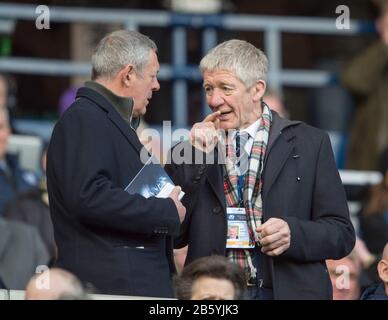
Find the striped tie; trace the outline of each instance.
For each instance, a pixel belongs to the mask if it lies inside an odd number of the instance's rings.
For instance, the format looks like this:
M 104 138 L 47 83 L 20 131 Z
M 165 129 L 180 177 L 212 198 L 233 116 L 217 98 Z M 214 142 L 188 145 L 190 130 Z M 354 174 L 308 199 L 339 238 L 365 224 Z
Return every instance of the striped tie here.
M 236 135 L 236 154 L 237 160 L 236 164 L 239 171 L 239 175 L 243 175 L 247 172 L 249 163 L 249 154 L 245 151 L 245 146 L 249 138 L 249 134 L 247 132 L 243 131 L 238 131 Z

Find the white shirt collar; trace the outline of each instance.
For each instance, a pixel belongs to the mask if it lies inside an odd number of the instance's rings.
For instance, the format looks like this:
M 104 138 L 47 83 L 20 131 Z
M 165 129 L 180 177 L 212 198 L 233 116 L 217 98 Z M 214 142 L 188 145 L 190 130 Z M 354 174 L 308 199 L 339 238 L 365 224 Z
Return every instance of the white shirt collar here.
M 239 131 L 242 131 L 247 132 L 249 134 L 249 138 L 253 138 L 255 137 L 258 130 L 260 126 L 261 116 L 260 118 L 248 127 Z
M 239 131 L 243 131 L 249 133 L 249 137 L 246 143 L 244 148 L 246 153 L 250 154 L 253 144 L 254 139 L 258 130 L 259 130 L 261 120 L 261 116 L 260 118 L 248 127 Z M 234 147 L 236 147 L 236 141 L 235 137 L 236 137 L 237 130 L 232 132 L 232 139 Z
M 248 127 L 243 129 L 238 130 L 241 132 L 247 132 L 249 135 L 249 141 L 252 137 L 254 139 L 258 130 L 260 126 L 261 116 L 260 118 Z M 232 132 L 232 140 L 234 140 L 237 132 L 237 130 Z

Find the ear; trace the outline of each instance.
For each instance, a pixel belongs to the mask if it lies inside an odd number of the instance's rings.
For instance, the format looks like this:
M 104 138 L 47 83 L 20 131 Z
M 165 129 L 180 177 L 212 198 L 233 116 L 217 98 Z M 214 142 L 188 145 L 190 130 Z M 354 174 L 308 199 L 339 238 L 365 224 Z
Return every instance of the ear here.
M 258 80 L 255 86 L 254 85 L 252 89 L 254 90 L 253 99 L 253 101 L 256 102 L 260 101 L 261 99 L 264 95 L 266 88 L 266 82 L 263 80 Z
M 119 75 L 121 82 L 123 86 L 128 87 L 130 86 L 133 79 L 135 73 L 134 66 L 130 64 L 129 64 L 123 68 L 119 73 Z
M 377 268 L 380 279 L 385 283 L 388 283 L 388 261 L 383 259 L 378 263 L 378 264 Z

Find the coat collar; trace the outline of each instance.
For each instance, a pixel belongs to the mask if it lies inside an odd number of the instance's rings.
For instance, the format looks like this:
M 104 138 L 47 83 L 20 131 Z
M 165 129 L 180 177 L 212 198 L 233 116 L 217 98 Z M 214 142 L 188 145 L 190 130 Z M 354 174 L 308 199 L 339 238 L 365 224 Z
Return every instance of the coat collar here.
M 105 97 L 97 91 L 87 87 L 81 87 L 77 92 L 76 99 L 81 98 L 85 98 L 91 101 L 95 104 L 100 108 L 106 112 L 108 117 L 113 123 L 121 132 L 126 138 L 131 145 L 140 153 L 144 146 L 140 142 L 136 132 L 122 117 L 115 109 L 106 97 Z
M 263 199 L 265 199 L 274 182 L 277 178 L 294 147 L 293 143 L 295 136 L 294 130 L 292 128 L 302 123 L 301 121 L 293 121 L 286 119 L 280 117 L 277 113 L 273 111 L 273 121 L 271 126 L 267 150 L 264 162 L 264 176 L 262 177 L 263 181 Z M 269 157 L 271 157 L 269 161 Z
M 284 129 L 303 123 L 300 121 L 294 121 L 280 117 L 275 111 L 271 111 L 272 113 L 272 121 L 269 138 L 267 152 L 268 156 L 269 152 L 273 146 L 278 137 L 282 134 Z
M 129 97 L 125 97 L 119 96 L 98 82 L 94 81 L 86 81 L 84 86 L 92 89 L 96 91 L 106 98 L 108 101 L 123 118 L 129 124 L 136 130 L 140 122 L 140 118 L 133 118 L 133 111 L 134 103 L 133 98 Z

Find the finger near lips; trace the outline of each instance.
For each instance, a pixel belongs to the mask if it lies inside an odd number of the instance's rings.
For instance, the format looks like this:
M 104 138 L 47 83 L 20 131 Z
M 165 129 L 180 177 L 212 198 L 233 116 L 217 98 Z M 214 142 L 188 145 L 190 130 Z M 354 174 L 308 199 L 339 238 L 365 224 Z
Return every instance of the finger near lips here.
M 221 114 L 221 111 L 217 111 L 215 112 L 214 112 L 205 117 L 206 118 L 202 121 L 205 122 L 213 122 L 218 119 L 218 118 Z

